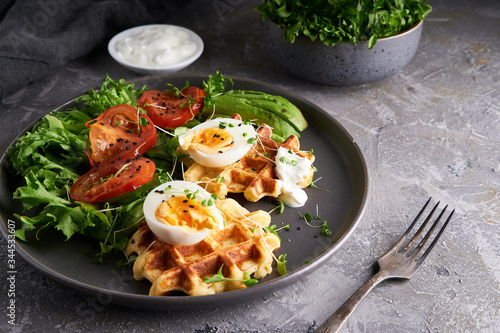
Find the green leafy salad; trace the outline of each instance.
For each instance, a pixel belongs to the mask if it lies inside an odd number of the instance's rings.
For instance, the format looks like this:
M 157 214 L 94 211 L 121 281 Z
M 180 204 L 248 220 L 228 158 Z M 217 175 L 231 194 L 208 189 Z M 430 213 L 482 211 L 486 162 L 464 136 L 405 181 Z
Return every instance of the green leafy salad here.
M 14 215 L 22 223 L 22 227 L 16 230 L 16 236 L 23 241 L 30 239 L 30 235 L 41 237 L 40 231 L 46 229 L 55 229 L 61 232 L 67 240 L 78 233 L 96 240 L 101 244 L 97 261 L 102 261 L 104 255 L 114 250 L 123 251 L 130 237 L 137 229 L 144 218 L 143 205 L 146 195 L 159 184 L 176 179 L 183 179 L 182 170 L 178 162 L 182 158 L 177 151 L 178 145 L 178 132 L 186 132 L 186 128 L 198 124 L 208 117 L 226 112 L 226 116 L 230 116 L 231 104 L 241 106 L 244 100 L 252 110 L 251 118 L 267 120 L 273 119 L 278 138 L 285 137 L 304 129 L 307 125 L 304 121 L 297 121 L 302 115 L 289 101 L 280 101 L 265 94 L 256 92 L 248 92 L 234 90 L 226 91 L 226 85 L 233 82 L 218 72 L 203 82 L 205 109 L 183 126 L 170 131 L 158 130 L 156 144 L 141 156 L 155 163 L 154 181 L 142 186 L 135 190 L 103 202 L 79 202 L 70 196 L 71 186 L 94 166 L 91 161 L 89 137 L 89 124 L 109 109 L 118 105 L 127 104 L 137 109 L 138 119 L 142 110 L 138 105 L 138 100 L 148 87 L 136 88 L 133 83 L 126 83 L 123 79 L 115 81 L 107 76 L 99 90 L 91 90 L 85 95 L 77 99 L 73 108 L 48 114 L 10 148 L 7 155 L 15 174 L 25 181 L 16 190 L 13 197 L 22 202 L 24 209 L 23 213 Z M 218 108 L 213 107 L 218 103 L 224 107 Z M 226 96 L 232 96 L 232 101 Z M 101 178 L 101 182 L 107 181 Z
M 333 45 L 338 43 L 347 42 L 356 44 L 362 41 L 368 41 L 368 47 L 372 48 L 376 43 L 377 39 L 392 36 L 410 28 L 422 20 L 433 9 L 427 4 L 427 0 L 303 0 L 267 0 L 257 8 L 262 15 L 263 20 L 269 19 L 285 30 L 283 38 L 293 43 L 296 37 L 302 35 L 306 36 L 313 40 L 319 39 L 327 45 Z
M 82 108 L 74 107 L 65 111 L 53 112 L 44 117 L 33 129 L 19 139 L 16 145 L 12 146 L 7 153 L 12 166 L 25 180 L 25 185 L 17 188 L 13 196 L 22 202 L 25 210 L 36 208 L 34 216 L 19 215 L 15 216 L 23 223 L 21 229 L 16 230 L 16 236 L 20 239 L 26 241 L 26 231 L 36 230 L 37 234 L 45 228 L 54 228 L 61 231 L 68 240 L 75 234 L 82 234 L 100 241 L 101 249 L 99 257 L 115 248 L 119 250 L 124 249 L 129 237 L 137 228 L 143 217 L 142 206 L 144 198 L 150 188 L 146 187 L 130 194 L 119 203 L 107 202 L 101 205 L 97 205 L 73 202 L 69 196 L 69 189 L 79 176 L 90 168 L 88 158 L 85 152 L 88 148 L 89 130 L 85 125 L 107 109 L 115 105 L 122 104 L 135 105 L 137 98 L 146 88 L 136 89 L 134 84 L 127 84 L 122 80 L 115 81 L 107 77 L 98 92 L 92 89 L 85 95 L 77 99 L 77 103 L 84 104 Z M 146 154 L 156 165 L 156 175 L 160 180 L 167 181 L 173 176 L 172 171 L 176 156 L 175 150 L 176 144 L 172 138 L 160 132 L 156 146 Z

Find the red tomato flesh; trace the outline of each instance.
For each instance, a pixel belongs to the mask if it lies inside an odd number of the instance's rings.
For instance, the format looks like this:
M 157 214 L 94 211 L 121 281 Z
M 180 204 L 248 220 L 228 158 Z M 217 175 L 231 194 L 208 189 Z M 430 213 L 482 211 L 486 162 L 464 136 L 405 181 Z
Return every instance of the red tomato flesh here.
M 157 133 L 153 123 L 148 116 L 137 111 L 138 109 L 126 104 L 122 104 L 110 108 L 105 111 L 93 121 L 87 123 L 87 127 L 90 127 L 89 136 L 91 149 L 90 160 L 91 165 L 94 166 L 114 160 L 119 156 L 123 158 L 133 158 L 144 153 L 156 144 L 157 140 Z
M 205 90 L 195 87 L 188 87 L 181 90 L 181 98 L 177 97 L 175 94 L 157 90 L 150 90 L 143 93 L 140 97 L 137 102 L 139 106 L 146 110 L 148 115 L 156 126 L 167 129 L 173 129 L 183 125 L 196 116 L 203 108 L 203 100 L 206 95 Z
M 98 167 L 92 169 L 77 180 L 70 189 L 70 195 L 73 200 L 90 203 L 105 201 L 123 194 L 131 192 L 152 181 L 155 170 L 155 164 L 147 158 L 137 158 L 135 159 L 122 159 L 102 164 Z

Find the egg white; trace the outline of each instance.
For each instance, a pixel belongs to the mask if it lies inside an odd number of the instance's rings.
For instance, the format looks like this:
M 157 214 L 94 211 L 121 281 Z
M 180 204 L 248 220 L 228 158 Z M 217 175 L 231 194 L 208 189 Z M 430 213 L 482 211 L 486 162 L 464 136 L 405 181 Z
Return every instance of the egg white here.
M 182 149 L 185 150 L 194 161 L 204 166 L 211 167 L 223 167 L 238 161 L 240 159 L 249 151 L 252 145 L 252 139 L 256 138 L 257 134 L 254 128 L 251 124 L 245 124 L 243 121 L 229 118 L 218 118 L 209 120 L 194 127 L 187 132 L 179 137 L 179 143 Z M 198 130 L 212 128 L 219 128 L 220 124 L 226 125 L 224 129 L 232 135 L 234 141 L 231 147 L 227 150 L 223 152 L 214 154 L 208 154 L 192 148 L 186 140 L 186 137 Z
M 190 193 L 196 193 L 196 198 L 202 200 L 211 199 L 211 194 L 201 187 L 191 182 L 183 181 L 172 181 L 160 185 L 149 193 L 144 202 L 143 209 L 146 222 L 153 233 L 161 240 L 172 245 L 192 245 L 197 243 L 204 239 L 209 234 L 212 229 L 206 228 L 196 232 L 188 232 L 185 228 L 178 226 L 174 226 L 159 222 L 156 217 L 155 213 L 158 207 L 164 200 L 168 200 L 174 196 L 185 196 L 185 190 L 189 190 Z M 221 212 L 214 205 L 205 207 L 210 210 L 216 221 L 217 228 L 223 229 L 224 225 L 224 218 Z

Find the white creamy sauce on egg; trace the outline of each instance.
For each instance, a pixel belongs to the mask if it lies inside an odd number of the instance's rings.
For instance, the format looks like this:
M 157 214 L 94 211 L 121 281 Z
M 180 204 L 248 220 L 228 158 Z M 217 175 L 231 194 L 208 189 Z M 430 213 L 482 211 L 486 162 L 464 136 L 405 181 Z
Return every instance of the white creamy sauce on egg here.
M 189 35 L 184 31 L 175 27 L 167 27 L 165 28 L 157 28 L 145 29 L 140 33 L 134 36 L 126 38 L 116 44 L 116 50 L 122 54 L 126 61 L 136 65 L 155 67 L 160 67 L 179 63 L 192 56 L 197 50 L 197 45 L 191 40 Z
M 276 165 L 275 170 L 282 188 L 282 192 L 278 199 L 288 206 L 293 207 L 302 207 L 307 201 L 308 197 L 305 191 L 297 185 L 310 170 L 311 166 L 311 162 L 308 158 L 302 157 L 287 149 L 282 147 L 279 147 L 275 160 Z

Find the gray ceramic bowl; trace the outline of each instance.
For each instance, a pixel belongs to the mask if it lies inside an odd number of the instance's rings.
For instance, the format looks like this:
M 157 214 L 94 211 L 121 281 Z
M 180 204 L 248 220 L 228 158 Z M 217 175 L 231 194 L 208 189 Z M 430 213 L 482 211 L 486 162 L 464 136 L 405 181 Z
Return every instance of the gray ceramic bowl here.
M 420 39 L 423 25 L 422 21 L 410 29 L 395 36 L 379 39 L 373 49 L 368 49 L 367 42 L 362 42 L 355 45 L 351 43 L 344 43 L 328 46 L 317 40 L 313 42 L 308 37 L 302 36 L 297 37 L 294 43 L 290 43 L 282 38 L 283 30 L 270 20 L 262 21 L 261 29 L 263 44 L 266 49 L 275 62 L 289 72 L 303 79 L 317 83 L 334 86 L 350 86 L 363 84 L 383 79 L 394 74 L 407 65 L 416 53 Z

